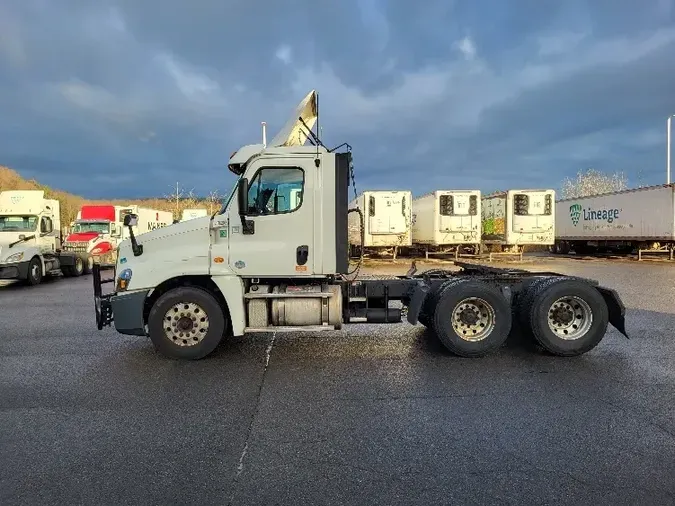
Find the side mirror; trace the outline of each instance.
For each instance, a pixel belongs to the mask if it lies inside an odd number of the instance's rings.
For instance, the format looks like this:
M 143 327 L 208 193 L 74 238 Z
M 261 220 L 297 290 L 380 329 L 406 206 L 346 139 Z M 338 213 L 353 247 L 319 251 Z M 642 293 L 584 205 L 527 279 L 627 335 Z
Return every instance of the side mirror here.
M 242 227 L 242 233 L 245 235 L 249 235 L 254 233 L 254 221 L 245 219 L 249 208 L 248 197 L 248 178 L 242 178 L 239 182 L 237 189 L 238 205 L 238 209 Z
M 138 216 L 134 214 L 126 214 L 123 221 L 124 226 L 131 227 L 137 226 L 138 220 Z
M 129 231 L 130 240 L 134 256 L 139 256 L 143 254 L 143 246 L 137 242 L 132 227 L 136 226 L 138 222 L 138 216 L 134 214 L 128 214 L 124 216 L 123 222 L 124 226 L 128 227 Z
M 242 178 L 239 182 L 237 190 L 238 202 L 238 207 L 239 215 L 242 217 L 246 215 L 248 210 L 248 178 Z

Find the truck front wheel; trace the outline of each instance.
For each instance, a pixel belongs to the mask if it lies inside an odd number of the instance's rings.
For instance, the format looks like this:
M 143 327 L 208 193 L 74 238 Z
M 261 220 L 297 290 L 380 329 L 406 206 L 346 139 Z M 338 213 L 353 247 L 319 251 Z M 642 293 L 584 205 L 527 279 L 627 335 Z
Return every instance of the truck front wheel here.
M 478 357 L 486 355 L 500 348 L 507 339 L 512 323 L 512 316 L 509 303 L 497 288 L 478 280 L 458 279 L 450 282 L 446 288 L 442 288 L 438 296 L 433 315 L 433 327 L 440 340 L 449 351 L 464 357 Z
M 197 360 L 205 357 L 215 350 L 221 341 L 227 325 L 225 314 L 217 300 L 206 290 L 196 287 L 180 287 L 169 290 L 159 297 L 152 307 L 149 314 L 148 323 L 150 338 L 158 351 L 169 358 L 178 359 Z
M 42 269 L 42 265 L 41 261 L 39 257 L 35 256 L 31 260 L 28 267 L 27 279 L 26 280 L 28 284 L 34 286 L 40 284 L 42 280 L 43 274 Z

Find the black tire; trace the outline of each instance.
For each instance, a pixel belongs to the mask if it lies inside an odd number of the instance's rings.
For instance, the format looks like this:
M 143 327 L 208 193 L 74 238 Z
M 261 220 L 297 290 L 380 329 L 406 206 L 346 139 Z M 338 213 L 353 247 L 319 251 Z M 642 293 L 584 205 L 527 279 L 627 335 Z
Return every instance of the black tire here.
M 84 274 L 85 264 L 85 260 L 80 256 L 75 256 L 74 263 L 72 267 L 70 267 L 70 274 L 74 277 L 78 277 Z
M 159 297 L 150 310 L 148 321 L 148 327 L 151 340 L 158 351 L 169 358 L 178 359 L 197 360 L 205 357 L 215 350 L 221 341 L 224 333 L 227 328 L 228 319 L 220 305 L 213 295 L 204 289 L 196 287 L 179 287 L 168 291 Z M 186 330 L 185 335 L 179 334 L 176 326 L 183 320 L 193 316 L 201 318 L 203 312 L 208 321 L 208 325 L 201 340 L 197 341 L 201 327 L 195 332 Z M 171 320 L 177 324 L 166 327 L 166 315 L 173 307 L 183 303 L 188 306 L 197 305 L 198 311 L 187 310 L 183 314 L 180 310 L 175 313 L 179 320 Z M 195 344 L 190 344 L 190 339 L 195 340 Z M 166 334 L 169 328 L 172 335 Z M 189 315 L 181 318 L 181 314 Z
M 508 337 L 512 323 L 511 309 L 507 300 L 497 288 L 480 280 L 462 278 L 446 285 L 439 293 L 435 307 L 433 319 L 433 328 L 439 339 L 448 350 L 457 355 L 464 357 L 481 357 L 493 352 L 502 347 Z M 475 315 L 489 321 L 481 326 L 489 325 L 486 335 L 475 341 L 468 340 L 468 336 L 481 335 L 478 330 L 483 322 L 479 322 L 472 326 L 464 324 L 460 327 L 458 319 L 458 329 L 463 328 L 461 336 L 453 325 L 453 311 L 462 307 L 468 308 L 468 303 L 481 311 Z
M 433 329 L 433 317 L 438 298 L 441 292 L 462 279 L 460 277 L 455 279 L 451 279 L 440 285 L 435 290 L 431 290 L 427 295 L 422 305 L 418 319 L 419 323 L 428 328 Z
M 88 255 L 84 266 L 84 274 L 88 274 L 92 273 L 93 269 L 94 258 L 90 255 Z
M 42 266 L 42 262 L 38 256 L 34 256 L 29 263 L 27 276 L 26 281 L 27 285 L 34 286 L 39 285 L 42 281 L 43 277 Z
M 595 287 L 581 280 L 553 277 L 538 283 L 532 292 L 532 303 L 527 311 L 524 323 L 539 344 L 550 353 L 560 356 L 575 356 L 583 354 L 595 348 L 606 334 L 609 318 L 607 305 L 602 296 Z M 564 323 L 555 323 L 554 314 L 555 306 L 560 311 L 570 310 L 562 316 Z M 549 324 L 549 315 L 551 315 L 553 327 L 557 329 L 555 333 Z M 571 338 L 575 332 L 582 332 L 575 338 Z M 573 318 L 568 324 L 567 318 Z
M 538 277 L 525 281 L 522 289 L 515 298 L 514 303 L 514 312 L 519 322 L 525 330 L 529 331 L 529 312 L 537 295 L 537 289 L 539 285 L 552 279 L 567 279 L 563 277 L 557 276 L 555 277 Z

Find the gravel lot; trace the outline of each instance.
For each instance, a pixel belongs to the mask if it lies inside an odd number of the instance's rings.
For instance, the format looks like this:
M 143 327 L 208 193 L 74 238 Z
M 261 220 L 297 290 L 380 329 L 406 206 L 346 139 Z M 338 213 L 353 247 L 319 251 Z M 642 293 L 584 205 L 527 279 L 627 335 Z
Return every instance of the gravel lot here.
M 545 356 L 515 338 L 500 353 L 477 361 L 448 355 L 420 326 L 355 326 L 347 333 L 255 335 L 225 343 L 212 358 L 192 363 L 169 361 L 154 353 L 149 340 L 94 329 L 91 277 L 53 280 L 34 288 L 6 286 L 0 289 L 0 504 L 218 504 L 356 504 L 675 504 L 675 266 L 660 262 L 621 262 L 542 258 L 522 266 L 593 277 L 618 290 L 628 307 L 629 341 L 612 328 L 601 345 L 583 357 L 567 359 Z M 409 266 L 402 262 L 387 270 L 405 272 Z

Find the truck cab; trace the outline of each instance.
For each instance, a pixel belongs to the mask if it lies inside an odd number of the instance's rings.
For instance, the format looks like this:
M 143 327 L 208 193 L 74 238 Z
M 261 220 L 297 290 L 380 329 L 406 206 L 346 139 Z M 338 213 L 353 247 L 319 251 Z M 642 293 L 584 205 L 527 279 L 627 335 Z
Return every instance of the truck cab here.
M 34 285 L 39 284 L 45 275 L 65 270 L 64 274 L 68 275 L 81 273 L 76 268 L 83 267 L 81 261 L 71 256 L 62 256 L 60 250 L 60 206 L 58 200 L 46 199 L 43 191 L 33 190 L 19 190 L 0 192 L 0 279 L 13 279 L 22 280 Z
M 332 331 L 353 323 L 401 323 L 404 312 L 410 324 L 422 323 L 433 331 L 449 349 L 463 356 L 480 356 L 500 348 L 510 331 L 513 295 L 522 291 L 536 300 L 544 319 L 530 324 L 543 329 L 551 296 L 578 292 L 589 299 L 597 315 L 578 316 L 588 322 L 580 341 L 571 347 L 553 334 L 549 348 L 561 354 L 583 353 L 596 345 L 605 333 L 610 303 L 614 323 L 623 329 L 622 305 L 614 292 L 584 285 L 575 292 L 576 282 L 564 283 L 564 277 L 467 266 L 464 273 L 441 271 L 377 278 L 349 278 L 348 241 L 348 214 L 355 212 L 365 219 L 360 208 L 349 209 L 348 191 L 353 170 L 351 149 L 341 152 L 326 148 L 312 129 L 318 118 L 316 91 L 307 94 L 281 132 L 269 143 L 245 145 L 230 156 L 228 167 L 238 179 L 221 209 L 213 215 L 189 220 L 137 236 L 132 232 L 139 216 L 127 215 L 124 224 L 130 231 L 130 239 L 120 242 L 112 279 L 103 280 L 101 265 L 95 263 L 93 281 L 97 328 L 113 325 L 120 334 L 149 336 L 158 351 L 171 358 L 200 359 L 213 352 L 224 337 L 254 332 Z M 565 331 L 577 322 L 565 312 Z M 113 292 L 103 294 L 103 282 L 114 283 Z

